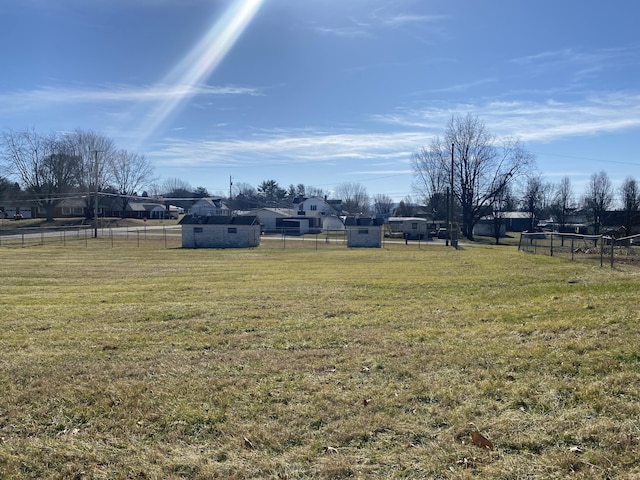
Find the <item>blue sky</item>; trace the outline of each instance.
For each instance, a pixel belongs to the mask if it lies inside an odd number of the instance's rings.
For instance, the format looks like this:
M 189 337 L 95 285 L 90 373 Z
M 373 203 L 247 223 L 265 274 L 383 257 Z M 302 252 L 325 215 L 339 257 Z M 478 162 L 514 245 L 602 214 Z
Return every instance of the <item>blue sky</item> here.
M 637 32 L 640 3 L 629 0 L 463 0 L 3 0 L 0 4 L 0 128 L 33 128 L 44 133 L 77 129 L 97 130 L 113 138 L 119 147 L 147 155 L 160 178 L 178 178 L 216 193 L 227 193 L 229 179 L 257 186 L 263 180 L 276 179 L 282 187 L 302 183 L 330 191 L 341 182 L 362 183 L 370 194 L 387 194 L 397 201 L 412 193 L 411 154 L 428 144 L 432 135 L 441 135 L 452 114 L 477 114 L 496 137 L 518 136 L 535 155 L 541 177 L 555 183 L 568 174 L 578 195 L 592 173 L 605 169 L 616 188 L 628 174 L 640 179 L 640 37 Z

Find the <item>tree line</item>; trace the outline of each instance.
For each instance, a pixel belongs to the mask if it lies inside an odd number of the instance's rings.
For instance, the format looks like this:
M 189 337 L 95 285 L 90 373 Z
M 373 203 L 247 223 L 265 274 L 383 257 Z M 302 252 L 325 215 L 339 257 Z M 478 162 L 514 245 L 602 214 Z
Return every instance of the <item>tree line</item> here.
M 18 180 L 13 183 L 3 176 L 0 180 L 0 192 L 4 197 L 21 194 L 28 197 L 35 205 L 43 208 L 49 221 L 53 219 L 54 209 L 67 197 L 81 197 L 85 199 L 87 212 L 94 211 L 97 192 L 114 194 L 124 212 L 132 196 L 136 196 L 142 187 L 153 181 L 154 169 L 144 155 L 116 148 L 114 141 L 101 133 L 83 130 L 61 133 L 42 134 L 32 130 L 6 130 L 0 136 L 0 158 L 4 172 Z
M 31 129 L 21 130 L 6 130 L 0 134 L 0 173 L 7 175 L 0 177 L 0 199 L 13 201 L 28 200 L 45 211 L 48 220 L 52 220 L 55 208 L 68 198 L 84 198 L 86 217 L 92 218 L 99 196 L 112 195 L 119 204 L 120 210 L 124 213 L 132 198 L 150 196 L 171 199 L 175 203 L 188 205 L 190 199 L 212 196 L 207 188 L 201 186 L 194 188 L 187 182 L 178 178 L 168 178 L 161 182 L 154 172 L 154 168 L 144 155 L 117 148 L 113 140 L 101 133 L 79 129 L 71 132 L 43 134 Z M 236 183 L 226 199 L 234 210 L 242 210 L 265 206 L 278 207 L 291 207 L 294 199 L 301 197 L 321 197 L 326 194 L 321 188 L 299 184 L 283 188 L 273 178 L 260 183 L 257 188 L 245 183 Z M 394 200 L 383 194 L 370 196 L 361 184 L 347 182 L 337 185 L 332 196 L 342 200 L 341 209 L 352 214 L 370 214 L 372 205 L 377 214 L 390 214 Z
M 465 116 L 453 116 L 448 123 L 443 136 L 435 136 L 428 146 L 421 149 L 413 155 L 411 160 L 414 172 L 413 189 L 424 201 L 430 213 L 437 219 L 446 219 L 460 223 L 462 234 L 469 239 L 473 240 L 473 228 L 483 217 L 490 216 L 498 220 L 502 212 L 519 210 L 529 213 L 533 230 L 535 219 L 555 217 L 562 228 L 567 224 L 568 215 L 579 208 L 588 213 L 598 234 L 605 213 L 613 207 L 616 193 L 606 172 L 600 171 L 592 175 L 585 191 L 581 197 L 575 195 L 569 177 L 564 177 L 557 185 L 543 180 L 536 168 L 534 156 L 526 150 L 520 140 L 511 138 L 499 140 L 489 132 L 484 123 L 476 116 L 469 114 Z M 637 180 L 630 176 L 625 179 L 618 192 L 624 215 L 624 227 L 628 233 L 639 223 L 640 194 Z
M 554 217 L 563 228 L 571 211 L 581 209 L 589 214 L 598 233 L 605 213 L 611 209 L 617 197 L 624 213 L 624 226 L 629 233 L 638 223 L 638 211 L 640 207 L 640 187 L 634 177 L 628 176 L 616 193 L 605 171 L 593 173 L 584 193 L 577 197 L 567 176 L 557 184 L 545 182 L 536 169 L 534 157 L 517 138 L 497 139 L 477 116 L 469 114 L 465 116 L 452 116 L 442 135 L 433 137 L 430 143 L 412 155 L 413 180 L 412 189 L 418 202 L 407 196 L 396 206 L 394 200 L 385 194 L 370 195 L 362 184 L 350 182 L 337 184 L 330 197 L 341 200 L 342 212 L 357 215 L 385 215 L 410 216 L 416 214 L 418 203 L 422 205 L 421 214 L 426 213 L 434 219 L 459 223 L 463 236 L 473 240 L 473 227 L 485 216 L 499 217 L 501 212 L 518 210 L 528 212 L 534 229 L 534 219 Z M 55 207 L 70 196 L 84 197 L 88 218 L 94 209 L 97 193 L 114 195 L 124 213 L 132 197 L 141 196 L 164 197 L 177 200 L 207 197 L 211 195 L 205 187 L 193 187 L 181 179 L 169 178 L 160 183 L 151 164 L 144 155 L 117 148 L 113 140 L 98 132 L 82 130 L 60 133 L 42 134 L 32 130 L 6 130 L 0 134 L 0 175 L 0 198 L 26 197 L 45 210 L 48 219 L 52 219 Z M 232 209 L 244 210 L 262 207 L 291 207 L 296 198 L 329 196 L 321 188 L 300 184 L 283 187 L 274 179 L 267 179 L 255 187 L 243 182 L 231 184 L 228 197 L 223 192 Z

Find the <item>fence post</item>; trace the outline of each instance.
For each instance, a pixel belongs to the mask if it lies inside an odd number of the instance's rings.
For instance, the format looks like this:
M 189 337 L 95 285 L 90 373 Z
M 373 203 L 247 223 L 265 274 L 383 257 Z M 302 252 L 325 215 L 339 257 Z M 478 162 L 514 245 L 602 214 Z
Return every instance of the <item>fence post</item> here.
M 167 246 L 167 239 L 166 228 L 167 227 L 163 226 L 163 231 L 164 247 L 166 250 Z
M 140 243 L 140 231 L 138 230 L 136 230 L 137 236 L 137 246 L 139 249 Z
M 553 254 L 553 237 L 554 239 L 553 231 L 550 235 L 550 255 L 552 258 Z
M 600 265 L 602 268 L 603 264 L 604 244 L 604 237 L 602 236 L 600 236 Z
M 574 258 L 574 238 L 572 235 L 571 240 L 571 259 L 573 262 Z
M 614 266 L 614 254 L 615 240 L 617 240 L 613 237 L 611 237 L 611 248 L 610 267 L 613 268 Z

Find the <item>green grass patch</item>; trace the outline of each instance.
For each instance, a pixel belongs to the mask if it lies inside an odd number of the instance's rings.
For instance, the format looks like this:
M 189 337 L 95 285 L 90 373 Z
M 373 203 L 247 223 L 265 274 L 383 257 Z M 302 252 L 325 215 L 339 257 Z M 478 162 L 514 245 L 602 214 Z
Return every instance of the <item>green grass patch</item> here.
M 93 240 L 80 250 L 53 246 L 3 249 L 0 287 L 0 478 L 476 478 L 636 478 L 640 473 L 637 457 L 640 446 L 640 317 L 637 298 L 639 270 L 631 268 L 604 269 L 554 258 L 518 253 L 514 247 L 476 246 L 457 250 L 433 245 L 426 248 L 390 244 L 383 249 L 347 249 L 343 247 L 280 249 L 265 245 L 252 250 L 202 250 L 118 248 Z M 470 433 L 476 429 L 495 444 L 494 450 L 484 450 L 471 443 Z

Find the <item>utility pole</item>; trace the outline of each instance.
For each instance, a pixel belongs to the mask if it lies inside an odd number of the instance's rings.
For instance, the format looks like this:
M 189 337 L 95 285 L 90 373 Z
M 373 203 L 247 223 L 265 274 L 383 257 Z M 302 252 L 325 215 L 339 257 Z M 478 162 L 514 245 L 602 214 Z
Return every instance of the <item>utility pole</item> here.
M 99 180 L 98 165 L 98 153 L 102 152 L 104 151 L 94 150 L 95 159 L 94 162 L 94 172 L 95 190 L 94 195 L 95 193 L 94 204 L 94 238 L 97 238 L 98 234 L 98 184 Z
M 229 198 L 230 202 L 232 198 L 232 184 L 233 186 L 232 180 L 232 176 L 230 176 L 229 179 Z
M 450 186 L 450 194 L 449 219 L 449 235 L 451 239 L 451 245 L 454 246 L 453 222 L 454 210 L 454 143 L 452 143 L 451 148 L 451 163 Z

